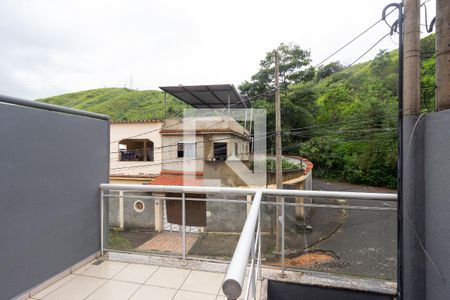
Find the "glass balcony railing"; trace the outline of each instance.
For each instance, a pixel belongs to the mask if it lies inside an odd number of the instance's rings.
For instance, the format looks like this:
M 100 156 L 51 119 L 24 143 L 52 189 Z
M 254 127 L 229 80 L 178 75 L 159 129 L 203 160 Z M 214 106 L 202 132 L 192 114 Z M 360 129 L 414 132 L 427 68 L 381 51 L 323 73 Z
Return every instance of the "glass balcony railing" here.
M 279 270 L 282 274 L 287 271 L 316 271 L 336 274 L 395 281 L 397 264 L 396 195 L 391 194 L 305 191 L 301 190 L 271 190 L 261 189 L 151 186 L 129 185 L 104 185 L 102 187 L 103 221 L 103 249 L 108 250 L 175 256 L 184 259 L 191 259 L 230 262 L 230 269 L 235 263 L 236 255 L 244 257 L 245 270 L 251 262 L 254 269 L 252 280 L 257 278 L 261 267 Z M 257 193 L 261 193 L 260 203 L 256 209 L 257 220 L 249 235 L 242 240 L 249 223 Z M 246 244 L 244 253 L 238 253 L 242 247 L 242 243 Z M 240 291 L 248 296 L 252 292 Z

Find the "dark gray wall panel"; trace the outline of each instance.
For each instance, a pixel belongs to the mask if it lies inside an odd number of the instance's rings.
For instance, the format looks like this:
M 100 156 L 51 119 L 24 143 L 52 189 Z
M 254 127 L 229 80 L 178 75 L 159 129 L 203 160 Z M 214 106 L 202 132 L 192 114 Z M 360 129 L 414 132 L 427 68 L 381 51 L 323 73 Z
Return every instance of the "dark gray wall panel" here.
M 373 293 L 333 288 L 319 287 L 321 286 L 304 285 L 293 283 L 275 281 L 269 280 L 268 285 L 268 291 L 267 300 L 292 300 L 296 299 L 333 300 L 393 300 L 392 296 L 377 294 Z
M 450 245 L 450 110 L 444 111 L 427 115 L 425 134 L 425 192 L 426 196 L 425 219 L 425 246 L 428 252 L 430 259 L 426 259 L 426 271 L 427 295 L 426 299 L 431 300 L 446 300 L 450 299 L 450 257 L 449 253 Z M 440 271 L 446 279 L 446 281 L 439 273 Z M 433 262 L 439 270 L 434 267 Z
M 104 119 L 70 113 L 52 111 L 51 106 L 44 109 L 6 103 L 0 98 L 0 299 L 9 299 L 27 290 L 53 276 L 86 257 L 98 251 L 100 247 L 100 232 L 99 183 L 108 182 L 109 152 L 109 122 Z
M 425 293 L 425 255 L 419 241 L 423 241 L 425 237 L 425 196 L 424 173 L 424 142 L 425 118 L 414 115 L 404 117 L 403 154 L 403 192 L 402 209 L 403 213 L 402 226 L 402 237 L 403 249 L 401 265 L 402 266 L 403 288 L 402 292 L 403 299 L 414 300 L 424 300 L 426 296 Z

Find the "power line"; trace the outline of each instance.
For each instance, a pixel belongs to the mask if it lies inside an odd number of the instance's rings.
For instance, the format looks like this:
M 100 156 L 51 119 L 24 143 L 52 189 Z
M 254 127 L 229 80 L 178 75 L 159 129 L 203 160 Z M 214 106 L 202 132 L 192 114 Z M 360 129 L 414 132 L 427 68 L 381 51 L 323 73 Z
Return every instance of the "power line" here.
M 368 117 L 360 118 L 359 117 L 352 119 L 347 119 L 346 121 L 336 122 L 321 124 L 307 126 L 303 127 L 291 128 L 289 132 L 296 132 L 315 129 L 325 127 L 332 126 L 349 124 L 357 122 L 362 125 L 367 123 L 367 124 L 375 120 L 382 118 L 388 120 L 393 118 L 397 115 L 395 114 L 378 114 L 371 117 L 373 118 L 366 118 Z M 163 146 L 157 147 L 152 148 L 155 149 L 160 149 L 172 146 L 175 146 L 177 142 L 181 142 L 184 140 L 180 140 L 175 143 Z M 274 135 L 276 131 L 272 131 L 265 134 L 266 137 Z M 216 141 L 231 139 L 232 138 L 223 138 Z M 219 121 L 208 128 L 210 128 L 217 124 L 222 121 Z M 119 153 L 120 151 L 110 152 L 111 153 Z M 126 139 L 128 138 L 123 138 Z
M 356 123 L 359 125 L 369 124 L 373 121 L 381 118 L 389 120 L 395 117 L 395 114 L 390 115 L 390 114 L 380 114 L 373 116 L 373 118 L 356 118 L 352 120 L 322 124 L 308 126 L 295 128 L 291 128 L 289 132 L 284 132 L 285 135 L 291 134 L 295 134 L 299 133 L 303 131 L 309 131 L 314 129 L 332 126 L 349 124 Z M 176 144 L 183 141 L 183 138 L 171 144 L 163 146 L 153 147 L 153 149 L 164 149 L 170 147 L 176 146 Z M 266 138 L 274 135 L 276 131 L 270 131 L 262 136 Z M 234 138 L 224 138 L 213 141 L 213 142 L 228 140 Z M 112 154 L 120 153 L 122 151 L 113 151 L 109 153 Z M 146 148 L 138 148 L 132 150 L 142 150 Z M 196 143 L 204 143 L 204 141 L 199 141 Z M 211 127 L 215 125 L 214 123 Z M 158 153 L 160 152 L 155 152 Z
M 137 137 L 150 133 L 160 130 L 161 130 L 161 128 L 157 128 L 152 130 L 143 132 L 132 136 L 121 138 L 120 140 L 116 140 L 109 143 L 115 143 L 125 139 L 130 139 L 136 137 Z M 216 112 L 220 110 L 222 115 L 227 108 L 235 107 L 234 106 L 241 104 L 241 102 L 237 102 L 221 109 L 214 109 L 212 110 Z M 266 92 L 247 98 L 250 100 L 259 96 L 267 93 L 271 91 L 266 91 Z M 180 124 L 182 122 L 180 122 L 164 127 L 167 128 L 173 127 Z M 223 121 L 220 121 L 215 124 L 214 123 L 211 127 L 218 124 Z
M 382 41 L 392 33 L 390 32 L 389 32 L 381 38 L 373 45 L 366 51 L 354 61 L 349 65 L 349 67 L 353 66 L 356 63 L 368 53 L 374 48 Z
M 383 19 L 380 19 L 374 23 L 367 28 L 362 32 L 348 42 L 343 46 L 324 59 L 319 63 L 314 66 L 316 68 L 322 64 L 326 61 L 333 57 L 348 46 L 358 39 L 373 28 L 377 25 L 383 21 Z M 394 9 L 385 16 L 388 16 L 396 9 Z
M 142 161 L 139 165 L 111 168 L 111 171 L 118 170 L 124 170 L 138 168 L 168 164 L 182 163 L 183 162 L 193 160 L 198 160 L 201 158 L 193 158 L 189 159 L 185 158 L 182 160 L 178 160 L 180 159 L 169 161 L 163 162 L 163 161 L 156 163 L 143 164 Z M 394 139 L 387 139 L 385 138 L 381 140 L 376 140 L 369 136 L 364 137 L 357 137 L 350 139 L 343 139 L 331 141 L 328 142 L 343 142 L 348 141 L 363 142 L 370 143 L 383 142 L 387 142 L 391 140 L 396 140 Z M 305 144 L 305 142 L 301 142 L 282 148 L 285 150 L 293 148 L 298 147 Z M 266 135 L 262 138 L 266 138 L 270 135 Z M 230 138 L 225 138 L 221 140 L 232 139 Z M 384 132 L 382 134 L 391 133 L 389 132 Z M 324 135 L 333 135 L 331 134 L 327 133 Z M 225 149 L 225 146 L 219 149 Z M 310 127 L 306 127 L 304 128 L 310 129 Z M 170 152 L 169 150 L 164 152 Z M 365 122 L 370 122 L 369 120 Z M 329 125 L 334 125 L 330 123 Z M 389 150 L 391 149 L 386 149 Z

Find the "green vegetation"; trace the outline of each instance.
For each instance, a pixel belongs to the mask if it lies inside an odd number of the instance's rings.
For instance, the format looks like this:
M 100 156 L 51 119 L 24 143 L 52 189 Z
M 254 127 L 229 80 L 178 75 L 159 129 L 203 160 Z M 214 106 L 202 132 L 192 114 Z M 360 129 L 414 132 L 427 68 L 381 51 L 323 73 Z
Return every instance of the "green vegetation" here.
M 350 182 L 366 184 L 396 188 L 398 80 L 398 51 L 387 52 L 382 49 L 372 61 L 346 67 L 336 61 L 315 69 L 310 64 L 309 52 L 301 50 L 299 46 L 281 44 L 277 50 L 280 56 L 280 64 L 283 147 L 284 154 L 302 155 L 314 162 L 316 175 Z M 274 86 L 273 82 L 274 66 L 274 58 L 272 50 L 260 63 L 260 69 L 254 76 L 239 87 L 242 92 L 251 98 L 254 107 L 267 109 L 268 113 L 267 131 L 271 137 L 267 140 L 269 148 L 274 148 L 274 124 Z M 434 34 L 422 39 L 422 101 L 424 110 L 434 110 Z
M 109 242 L 108 246 L 110 249 L 121 250 L 123 251 L 132 249 L 132 247 L 130 241 L 122 234 L 120 232 L 110 231 L 109 236 Z
M 103 88 L 66 94 L 38 100 L 43 102 L 94 112 L 109 115 L 112 121 L 123 120 L 142 120 L 156 118 L 164 118 L 164 93 L 160 91 L 146 90 L 140 91 L 123 88 Z M 181 115 L 183 110 L 187 105 L 167 94 L 167 107 L 168 117 L 172 117 L 177 115 Z
M 280 88 L 281 92 L 283 147 L 284 154 L 302 155 L 313 161 L 315 174 L 322 177 L 377 186 L 396 188 L 398 78 L 398 51 L 387 52 L 383 50 L 371 61 L 347 67 L 338 62 L 332 62 L 318 68 L 311 66 L 310 53 L 293 44 L 282 44 L 277 48 L 280 58 Z M 38 100 L 45 102 L 109 115 L 112 120 L 127 120 L 163 118 L 163 93 L 158 91 L 139 91 L 122 88 L 105 88 L 72 93 Z M 252 100 L 253 107 L 267 109 L 268 116 L 267 125 L 269 153 L 273 153 L 274 139 L 274 111 L 274 56 L 271 50 L 261 62 L 259 71 L 248 81 L 241 84 L 238 89 Z M 422 39 L 422 84 L 421 89 L 423 110 L 433 111 L 435 82 L 434 34 Z M 186 105 L 170 96 L 167 96 L 168 116 L 181 115 L 183 109 Z M 283 168 L 291 168 L 284 161 Z
M 285 171 L 298 170 L 302 170 L 303 168 L 304 167 L 300 164 L 298 164 L 284 158 L 282 160 L 282 170 Z M 267 159 L 266 162 L 266 170 L 269 172 L 274 172 L 276 168 L 276 160 L 274 159 Z
M 295 163 L 285 158 L 282 158 L 282 169 L 283 171 L 302 170 L 304 169 L 304 165 L 301 163 Z M 272 158 L 268 158 L 268 159 L 261 161 L 256 162 L 257 165 L 260 166 L 262 165 L 267 172 L 275 172 L 276 170 L 276 160 Z M 249 168 L 254 171 L 254 162 L 252 161 Z

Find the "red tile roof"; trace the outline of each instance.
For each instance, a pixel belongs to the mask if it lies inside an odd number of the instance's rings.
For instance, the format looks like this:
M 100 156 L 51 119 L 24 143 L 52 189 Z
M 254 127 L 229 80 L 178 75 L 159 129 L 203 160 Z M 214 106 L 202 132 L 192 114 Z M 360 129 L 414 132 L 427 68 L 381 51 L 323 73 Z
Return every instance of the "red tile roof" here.
M 202 172 L 190 172 L 182 171 L 166 170 L 162 170 L 160 174 L 163 175 L 181 175 L 179 176 L 188 175 L 193 175 L 202 177 L 205 174 Z
M 177 175 L 167 175 L 163 174 L 154 178 L 149 184 L 150 185 L 160 185 L 181 186 L 202 186 L 203 184 L 203 177 L 201 176 L 193 176 L 185 175 L 187 176 Z

